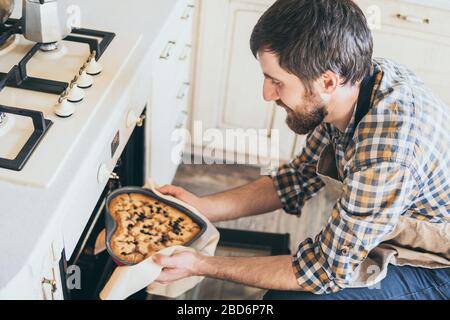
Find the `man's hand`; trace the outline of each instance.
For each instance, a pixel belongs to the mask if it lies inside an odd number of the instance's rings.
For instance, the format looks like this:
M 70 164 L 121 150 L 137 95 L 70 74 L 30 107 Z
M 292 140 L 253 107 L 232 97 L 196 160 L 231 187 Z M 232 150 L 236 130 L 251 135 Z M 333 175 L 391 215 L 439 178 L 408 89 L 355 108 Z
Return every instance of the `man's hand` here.
M 189 192 L 181 187 L 170 185 L 164 185 L 156 190 L 165 195 L 169 195 L 174 197 L 192 206 L 198 210 L 210 221 L 215 222 L 213 217 L 210 211 L 210 203 L 208 199 L 199 197 Z
M 172 196 L 191 205 L 201 212 L 206 218 L 212 222 L 217 222 L 230 220 L 261 214 L 282 208 L 282 204 L 278 195 L 272 179 L 269 177 L 262 177 L 262 178 L 243 186 L 231 190 L 203 197 L 198 197 L 182 188 L 171 185 L 166 185 L 157 189 L 160 193 Z
M 193 276 L 202 276 L 231 281 L 258 288 L 282 290 L 302 290 L 297 281 L 292 266 L 292 257 L 288 255 L 284 256 L 252 257 L 233 257 L 211 256 L 203 256 L 197 253 L 187 252 L 180 252 L 168 257 L 161 255 L 154 255 L 153 261 L 163 267 L 161 274 L 155 281 L 164 284 L 169 284 L 177 280 Z
M 198 268 L 201 256 L 199 254 L 191 252 L 180 252 L 168 257 L 163 255 L 155 255 L 152 260 L 157 264 L 163 267 L 162 271 L 160 275 L 155 281 L 164 284 L 169 284 L 177 280 L 193 276 L 198 275 Z

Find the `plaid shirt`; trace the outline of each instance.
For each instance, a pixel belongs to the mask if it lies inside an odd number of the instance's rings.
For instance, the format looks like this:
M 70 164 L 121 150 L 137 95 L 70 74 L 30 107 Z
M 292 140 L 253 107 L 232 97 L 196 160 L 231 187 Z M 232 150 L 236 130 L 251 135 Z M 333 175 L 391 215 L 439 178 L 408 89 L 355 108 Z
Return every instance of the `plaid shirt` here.
M 402 215 L 435 223 L 450 223 L 450 109 L 429 91 L 411 71 L 386 59 L 374 59 L 374 74 L 375 80 L 368 112 L 355 127 L 355 113 L 346 130 L 342 133 L 330 124 L 323 123 L 307 136 L 306 145 L 299 156 L 271 173 L 285 212 L 300 216 L 302 205 L 325 185 L 316 173 L 316 166 L 321 152 L 330 142 L 334 147 L 339 179 L 344 185 L 342 194 L 336 203 L 326 226 L 313 240 L 309 238 L 300 244 L 297 252 L 293 259 L 293 267 L 300 286 L 305 290 L 318 294 L 335 292 L 352 284 L 352 276 L 355 270 L 368 255 L 396 225 L 398 217 Z

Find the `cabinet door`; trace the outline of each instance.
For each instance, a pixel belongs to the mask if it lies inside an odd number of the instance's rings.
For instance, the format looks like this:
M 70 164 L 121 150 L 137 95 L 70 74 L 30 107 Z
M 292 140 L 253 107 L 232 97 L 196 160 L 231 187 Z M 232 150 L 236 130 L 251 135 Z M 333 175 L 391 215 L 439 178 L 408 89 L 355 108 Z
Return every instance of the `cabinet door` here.
M 365 13 L 371 25 L 374 39 L 374 57 L 380 57 L 389 58 L 412 69 L 432 89 L 434 93 L 448 104 L 450 104 L 450 92 L 448 88 L 450 84 L 448 77 L 450 66 L 447 59 L 450 55 L 450 28 L 449 11 L 411 4 L 404 1 L 370 0 L 355 0 Z
M 278 130 L 281 147 L 279 151 L 281 158 L 288 159 L 292 150 L 294 134 L 289 131 L 283 121 L 278 121 L 280 113 L 274 109 L 273 103 L 264 102 L 262 94 L 263 86 L 263 76 L 258 62 L 251 53 L 249 42 L 253 28 L 262 14 L 275 1 L 214 0 L 216 1 L 202 1 L 198 51 L 195 81 L 193 121 L 202 121 L 203 129 L 213 128 L 222 130 L 222 136 L 226 138 L 225 129 L 257 129 L 259 138 L 264 139 L 271 129 Z M 254 156 L 263 156 L 257 150 L 254 155 L 254 148 L 244 148 L 235 145 L 222 142 L 212 147 L 223 148 L 229 152 L 245 153 Z
M 264 101 L 262 97 L 262 91 L 263 79 L 259 65 L 249 49 L 249 41 L 253 27 L 266 8 L 266 5 L 254 4 L 248 4 L 244 2 L 232 0 L 228 2 L 228 14 L 226 24 L 228 27 L 225 42 L 225 56 L 224 60 L 225 66 L 222 70 L 220 82 L 218 117 L 217 124 L 219 128 L 250 128 L 267 129 L 271 114 L 271 104 Z
M 181 160 L 181 153 L 176 151 L 182 151 L 183 147 L 176 147 L 184 143 L 175 136 L 175 130 L 182 130 L 186 128 L 187 104 L 190 91 L 190 75 L 193 23 L 195 16 L 195 1 L 181 0 L 176 10 L 168 22 L 167 27 L 161 34 L 160 51 L 156 52 L 152 66 L 152 78 L 151 99 L 149 105 L 149 132 L 148 139 L 150 143 L 148 157 L 148 176 L 157 184 L 168 184 L 172 181 Z
M 54 251 L 52 246 L 45 254 L 41 262 L 37 276 L 35 279 L 35 285 L 37 289 L 38 294 L 37 295 L 40 299 L 45 300 L 59 300 L 63 299 L 61 280 L 59 266 L 59 257 Z

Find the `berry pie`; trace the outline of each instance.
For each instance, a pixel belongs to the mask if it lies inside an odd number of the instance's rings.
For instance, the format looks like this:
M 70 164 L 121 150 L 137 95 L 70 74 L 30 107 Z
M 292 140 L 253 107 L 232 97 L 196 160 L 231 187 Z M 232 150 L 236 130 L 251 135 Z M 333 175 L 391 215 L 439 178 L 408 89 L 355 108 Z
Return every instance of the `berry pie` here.
M 201 228 L 190 217 L 176 209 L 148 196 L 137 193 L 131 193 L 129 194 L 122 194 L 112 199 L 109 204 L 109 211 L 116 223 L 117 227 L 110 241 L 110 246 L 114 254 L 119 258 L 128 263 L 133 264 L 139 263 L 156 252 L 167 247 L 178 245 L 183 245 L 190 241 L 200 232 Z

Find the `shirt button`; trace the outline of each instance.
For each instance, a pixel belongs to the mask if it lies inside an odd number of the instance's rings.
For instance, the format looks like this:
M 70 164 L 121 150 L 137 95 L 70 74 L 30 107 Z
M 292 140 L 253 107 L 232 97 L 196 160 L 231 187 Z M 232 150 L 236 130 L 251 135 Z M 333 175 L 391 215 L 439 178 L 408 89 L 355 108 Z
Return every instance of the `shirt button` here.
M 346 256 L 349 254 L 350 250 L 351 249 L 347 246 L 343 246 L 340 251 L 341 255 Z

